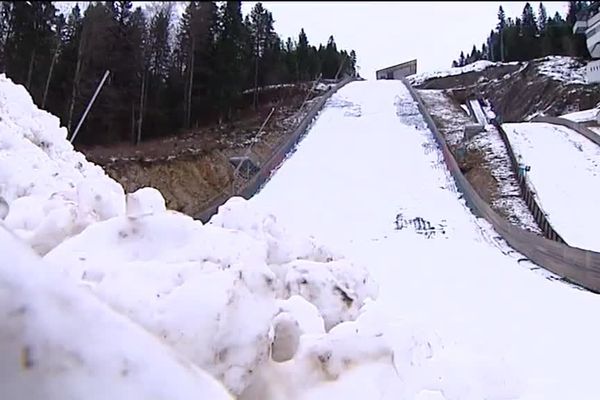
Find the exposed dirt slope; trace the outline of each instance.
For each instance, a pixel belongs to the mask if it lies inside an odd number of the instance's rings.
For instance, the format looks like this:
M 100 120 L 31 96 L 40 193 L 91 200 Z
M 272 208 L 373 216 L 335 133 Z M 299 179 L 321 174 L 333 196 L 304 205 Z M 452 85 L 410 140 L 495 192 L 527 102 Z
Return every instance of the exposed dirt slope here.
M 315 96 L 324 92 L 314 92 L 309 101 L 301 108 L 310 87 L 304 84 L 293 87 L 277 88 L 261 93 L 262 104 L 257 112 L 250 111 L 239 120 L 231 123 L 194 129 L 176 136 L 146 141 L 137 146 L 124 143 L 107 147 L 79 148 L 89 160 L 100 165 L 129 192 L 148 186 L 157 187 L 163 194 L 169 208 L 191 215 L 196 215 L 207 207 L 210 201 L 224 192 L 231 190 L 234 167 L 229 162 L 229 157 L 246 155 L 247 148 L 252 144 L 252 149 L 249 155 L 252 160 L 259 165 L 263 162 L 284 142 L 315 100 Z M 261 134 L 253 145 L 256 134 L 273 107 L 276 109 Z

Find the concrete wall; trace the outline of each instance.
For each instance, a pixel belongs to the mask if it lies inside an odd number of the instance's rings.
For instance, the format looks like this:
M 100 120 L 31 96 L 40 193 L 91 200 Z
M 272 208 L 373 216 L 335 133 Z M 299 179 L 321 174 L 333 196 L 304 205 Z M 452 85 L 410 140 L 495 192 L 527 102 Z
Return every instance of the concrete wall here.
M 296 128 L 288 140 L 282 143 L 278 149 L 274 151 L 273 155 L 261 166 L 260 171 L 249 180 L 243 188 L 236 195 L 248 199 L 258 192 L 269 179 L 271 175 L 280 165 L 289 153 L 308 131 L 312 123 L 329 98 L 338 90 L 347 84 L 357 79 L 353 77 L 347 77 L 340 82 L 317 100 Z M 215 198 L 211 201 L 209 206 L 195 217 L 206 223 L 218 210 L 218 207 L 225 203 L 231 197 L 231 193 L 226 190 L 227 192 Z
M 540 236 L 511 224 L 493 210 L 477 193 L 462 173 L 457 163 L 423 103 L 419 95 L 404 78 L 404 83 L 417 103 L 420 110 L 439 147 L 443 154 L 446 165 L 454 179 L 468 206 L 476 216 L 486 219 L 505 240 L 509 245 L 535 263 L 569 281 L 600 294 L 600 254 L 598 253 L 569 246 L 565 244 Z

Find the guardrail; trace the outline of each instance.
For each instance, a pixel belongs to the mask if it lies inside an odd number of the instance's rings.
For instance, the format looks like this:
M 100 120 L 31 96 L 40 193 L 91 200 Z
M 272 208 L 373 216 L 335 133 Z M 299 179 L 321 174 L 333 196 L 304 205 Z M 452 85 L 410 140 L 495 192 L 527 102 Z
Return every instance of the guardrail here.
M 509 156 L 512 171 L 517 179 L 520 189 L 520 195 L 526 204 L 538 226 L 542 231 L 544 237 L 562 243 L 566 243 L 564 240 L 552 226 L 545 213 L 536 200 L 535 193 L 532 189 L 526 177 L 522 172 L 509 139 L 506 133 L 496 118 L 491 120 L 492 125 L 497 129 Z M 483 112 L 483 99 L 479 96 L 474 99 L 467 98 L 467 104 L 473 116 L 477 114 L 477 110 L 474 109 L 474 103 L 482 114 Z
M 596 144 L 600 146 L 600 136 L 588 128 L 574 121 L 569 120 L 565 118 L 558 117 L 542 116 L 536 116 L 529 122 L 535 122 L 548 123 L 552 124 L 561 125 L 571 129 L 577 132 L 582 135 Z
M 495 212 L 477 193 L 462 173 L 456 161 L 426 108 L 420 96 L 416 91 L 404 78 L 403 81 L 417 105 L 436 141 L 442 153 L 447 167 L 454 179 L 468 206 L 476 216 L 483 218 L 488 221 L 509 245 L 536 264 L 567 280 L 596 293 L 600 293 L 600 254 L 598 253 L 569 246 L 563 243 L 546 238 L 513 225 Z
M 334 93 L 347 84 L 357 79 L 353 77 L 347 77 L 333 87 L 325 94 L 318 98 L 306 115 L 295 129 L 289 139 L 282 143 L 279 147 L 262 165 L 258 173 L 251 178 L 239 192 L 234 195 L 241 196 L 248 199 L 258 192 L 261 187 L 269 180 L 272 174 L 280 165 L 284 160 L 288 154 L 302 138 L 307 133 L 308 129 L 327 101 Z M 227 193 L 216 197 L 205 210 L 195 216 L 202 221 L 207 222 L 217 212 L 218 208 L 230 198 L 231 194 Z
M 547 217 L 546 214 L 536 201 L 535 195 L 527 181 L 526 176 L 522 173 L 518 162 L 508 136 L 498 121 L 495 118 L 492 123 L 498 131 L 509 155 L 513 172 L 517 178 L 521 192 L 521 196 L 538 225 L 546 238 L 565 244 L 565 241 L 552 226 Z

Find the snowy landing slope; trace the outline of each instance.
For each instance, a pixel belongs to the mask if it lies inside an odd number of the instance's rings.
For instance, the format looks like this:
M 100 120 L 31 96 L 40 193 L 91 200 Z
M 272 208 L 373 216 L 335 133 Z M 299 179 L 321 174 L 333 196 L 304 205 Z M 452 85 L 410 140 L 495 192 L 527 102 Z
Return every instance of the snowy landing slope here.
M 542 208 L 546 213 L 551 224 L 569 245 L 589 250 L 600 251 L 600 237 L 597 232 L 600 225 L 600 214 L 598 210 L 600 203 L 600 147 L 576 132 L 562 126 L 543 123 L 512 123 L 503 125 L 517 155 L 521 155 L 523 164 L 531 166 L 528 176 Z
M 351 378 L 338 380 L 329 387 L 316 387 L 308 392 L 319 398 L 338 398 L 338 393 L 349 393 L 346 398 L 468 399 L 594 399 L 597 395 L 595 365 L 600 354 L 600 323 L 592 317 L 600 304 L 597 296 L 548 279 L 519 265 L 515 258 L 503 254 L 493 241 L 494 233 L 464 207 L 442 162 L 441 155 L 405 87 L 398 81 L 353 82 L 332 97 L 309 134 L 266 186 L 251 202 L 275 212 L 282 222 L 299 232 L 310 233 L 368 267 L 380 285 L 379 299 L 370 305 L 368 312 L 381 316 L 394 346 L 396 370 L 402 382 L 400 391 L 393 392 L 379 386 L 372 392 L 361 391 L 362 386 L 371 387 L 372 371 L 356 371 Z

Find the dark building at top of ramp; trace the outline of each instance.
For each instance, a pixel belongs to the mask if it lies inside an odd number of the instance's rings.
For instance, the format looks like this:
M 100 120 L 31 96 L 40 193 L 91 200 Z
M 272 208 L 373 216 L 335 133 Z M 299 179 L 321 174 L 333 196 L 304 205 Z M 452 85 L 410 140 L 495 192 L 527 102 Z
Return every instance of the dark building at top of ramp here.
M 399 64 L 392 66 L 376 71 L 376 79 L 394 79 L 398 80 L 404 77 L 411 75 L 416 74 L 417 70 L 417 60 L 415 59 L 410 61 Z

